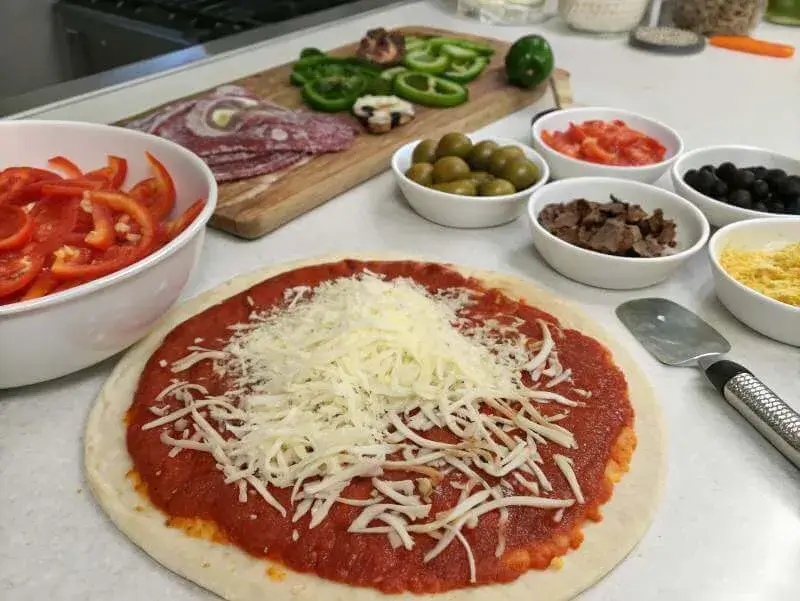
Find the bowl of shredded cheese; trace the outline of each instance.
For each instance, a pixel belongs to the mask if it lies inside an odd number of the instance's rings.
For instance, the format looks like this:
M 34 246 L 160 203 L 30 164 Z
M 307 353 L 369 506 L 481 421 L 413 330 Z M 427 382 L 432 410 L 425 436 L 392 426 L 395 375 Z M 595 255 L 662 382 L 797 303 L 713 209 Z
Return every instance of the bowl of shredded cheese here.
M 735 317 L 753 329 L 775 340 L 795 346 L 800 346 L 800 218 L 777 217 L 757 219 L 735 223 L 719 229 L 710 240 L 709 249 L 717 294 L 720 300 Z

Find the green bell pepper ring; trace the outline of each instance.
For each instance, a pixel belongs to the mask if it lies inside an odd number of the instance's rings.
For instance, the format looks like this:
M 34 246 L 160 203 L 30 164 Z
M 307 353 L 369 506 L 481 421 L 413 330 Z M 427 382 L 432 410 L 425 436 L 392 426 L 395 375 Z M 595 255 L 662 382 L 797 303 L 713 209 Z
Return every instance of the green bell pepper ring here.
M 437 37 L 429 40 L 428 45 L 429 51 L 434 54 L 438 53 L 443 45 L 450 45 L 459 47 L 470 50 L 478 54 L 491 57 L 495 51 L 491 46 L 482 43 L 464 39 L 457 38 Z
M 367 78 L 362 74 L 352 74 L 348 75 L 336 75 L 315 79 L 307 82 L 303 87 L 302 96 L 305 103 L 315 110 L 326 112 L 336 112 L 349 110 L 358 98 L 362 95 L 368 84 Z
M 394 93 L 399 97 L 411 102 L 425 106 L 434 107 L 451 107 L 459 105 L 468 100 L 468 89 L 460 84 L 431 74 L 408 71 L 397 75 L 394 81 Z
M 367 85 L 365 90 L 365 94 L 379 96 L 391 95 L 393 92 L 393 83 L 391 79 L 386 79 L 382 77 L 372 77 L 368 79 Z
M 475 56 L 474 58 L 463 60 L 453 60 L 449 68 L 440 76 L 452 81 L 462 83 L 467 83 L 472 81 L 480 75 L 489 63 L 489 58 L 482 56 Z
M 397 75 L 408 70 L 405 66 L 395 66 L 387 69 L 381 72 L 380 77 L 382 79 L 390 81 L 393 81 Z
M 478 53 L 473 50 L 452 44 L 444 44 L 440 46 L 440 52 L 449 56 L 453 59 L 458 60 L 472 59 L 478 56 Z
M 530 35 L 521 38 L 512 45 L 505 58 L 505 68 L 508 81 L 514 85 L 525 88 L 531 88 L 535 87 L 549 78 L 554 68 L 554 55 L 549 43 L 539 35 Z
M 442 73 L 448 69 L 451 60 L 449 56 L 443 54 L 437 56 L 429 54 L 427 51 L 413 51 L 406 54 L 403 61 L 405 66 L 412 71 L 434 75 Z
M 414 36 L 404 36 L 404 42 L 406 50 L 409 51 L 426 48 L 428 43 L 427 39 Z
M 349 57 L 333 57 L 326 55 L 313 55 L 294 62 L 292 72 L 290 76 L 290 81 L 293 85 L 302 86 L 315 79 L 337 75 L 343 76 L 360 74 L 370 77 L 379 75 L 380 71 L 357 58 Z
M 308 58 L 312 56 L 324 56 L 325 54 L 324 52 L 317 48 L 312 47 L 308 47 L 303 49 L 300 54 L 300 59 Z

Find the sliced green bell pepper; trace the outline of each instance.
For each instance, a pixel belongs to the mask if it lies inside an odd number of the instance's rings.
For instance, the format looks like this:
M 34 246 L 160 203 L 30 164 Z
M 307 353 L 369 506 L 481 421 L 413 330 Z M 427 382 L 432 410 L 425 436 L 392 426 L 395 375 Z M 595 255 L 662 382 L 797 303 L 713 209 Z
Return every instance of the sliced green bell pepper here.
M 323 77 L 361 74 L 369 77 L 378 75 L 380 70 L 357 58 L 351 57 L 334 57 L 326 55 L 313 55 L 301 59 L 294 63 L 292 72 L 290 76 L 290 82 L 297 86 L 303 86 L 310 81 Z
M 460 84 L 431 74 L 408 71 L 397 75 L 394 81 L 394 93 L 401 98 L 420 105 L 432 107 L 451 107 L 459 105 L 468 100 L 468 89 Z
M 318 48 L 311 47 L 307 47 L 302 50 L 300 54 L 300 59 L 308 58 L 312 56 L 323 56 L 326 54 Z
M 423 49 L 427 47 L 428 41 L 427 39 L 414 36 L 404 36 L 404 42 L 406 51 L 410 51 L 418 49 Z
M 408 70 L 406 67 L 401 65 L 401 66 L 392 67 L 385 70 L 381 72 L 380 77 L 382 79 L 390 81 L 393 81 L 395 77 L 399 74 Z
M 517 40 L 510 48 L 505 58 L 505 68 L 508 81 L 514 85 L 525 88 L 531 88 L 535 87 L 549 78 L 554 68 L 554 55 L 548 42 L 542 37 L 538 35 L 528 35 Z
M 478 54 L 485 56 L 492 56 L 495 51 L 491 46 L 482 43 L 464 39 L 443 37 L 439 37 L 428 40 L 428 48 L 431 53 L 438 53 L 443 45 L 450 45 L 459 47 L 470 50 Z
M 482 56 L 476 56 L 470 59 L 456 60 L 452 61 L 449 68 L 441 76 L 452 81 L 462 83 L 467 83 L 472 81 L 480 75 L 489 63 L 488 57 Z
M 452 44 L 442 44 L 439 48 L 440 53 L 450 56 L 452 59 L 461 60 L 476 58 L 479 54 L 473 50 Z
M 359 73 L 346 75 L 333 75 L 310 80 L 303 86 L 302 95 L 304 102 L 313 109 L 325 112 L 336 112 L 349 110 L 366 89 L 369 81 L 365 75 Z
M 405 66 L 412 71 L 420 73 L 434 74 L 433 75 L 442 73 L 448 69 L 450 62 L 450 57 L 444 54 L 438 55 L 433 55 L 424 50 L 408 52 L 403 61 Z

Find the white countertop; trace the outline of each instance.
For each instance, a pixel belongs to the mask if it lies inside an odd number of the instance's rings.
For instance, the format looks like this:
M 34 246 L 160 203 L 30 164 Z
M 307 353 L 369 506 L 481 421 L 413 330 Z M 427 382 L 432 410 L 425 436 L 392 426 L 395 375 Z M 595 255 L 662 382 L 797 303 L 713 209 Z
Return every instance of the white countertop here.
M 484 230 L 450 230 L 420 219 L 404 202 L 388 171 L 257 241 L 241 241 L 211 230 L 199 266 L 183 296 L 192 296 L 243 272 L 296 257 L 339 251 L 406 251 L 527 277 L 580 304 L 629 346 L 657 389 L 669 429 L 669 472 L 665 496 L 652 527 L 630 557 L 604 580 L 581 596 L 582 601 L 739 600 L 791 601 L 800 598 L 800 473 L 718 397 L 698 370 L 663 367 L 638 347 L 614 317 L 613 310 L 619 302 L 639 296 L 666 296 L 696 311 L 729 338 L 733 355 L 800 411 L 800 350 L 765 339 L 737 322 L 716 300 L 705 255 L 700 255 L 672 281 L 641 292 L 605 292 L 568 281 L 548 268 L 533 250 L 524 218 L 506 226 Z M 570 33 L 555 20 L 529 29 L 492 27 L 447 15 L 433 3 L 418 2 L 375 12 L 216 57 L 167 74 L 31 111 L 20 116 L 110 122 L 160 103 L 294 59 L 303 46 L 335 47 L 360 37 L 368 27 L 427 24 L 513 40 L 532 29 L 545 34 L 554 46 L 558 64 L 572 73 L 576 98 L 580 103 L 614 106 L 648 114 L 679 129 L 688 148 L 717 143 L 744 143 L 797 154 L 800 129 L 800 60 L 769 59 L 711 48 L 690 58 L 663 56 L 631 50 L 623 38 L 596 38 Z M 0 599 L 48 601 L 168 599 L 178 601 L 214 598 L 157 565 L 118 532 L 94 503 L 83 479 L 81 439 L 87 412 L 116 359 L 50 383 L 0 393 Z M 544 102 L 490 125 L 485 132 L 526 141 L 530 117 L 548 103 Z M 800 46 L 800 29 L 762 25 L 757 36 Z

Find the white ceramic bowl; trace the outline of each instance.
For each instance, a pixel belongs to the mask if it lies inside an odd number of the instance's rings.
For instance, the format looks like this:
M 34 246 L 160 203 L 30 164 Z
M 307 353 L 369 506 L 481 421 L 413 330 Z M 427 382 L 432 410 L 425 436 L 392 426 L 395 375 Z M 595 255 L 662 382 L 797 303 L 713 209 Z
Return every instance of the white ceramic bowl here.
M 540 178 L 533 186 L 514 194 L 490 197 L 454 195 L 428 188 L 409 179 L 404 174 L 411 165 L 411 158 L 414 148 L 422 140 L 416 140 L 405 145 L 395 152 L 391 160 L 391 167 L 402 192 L 412 208 L 424 218 L 444 226 L 463 228 L 480 228 L 500 225 L 515 220 L 524 212 L 526 201 L 532 191 L 542 186 L 549 178 L 550 173 L 548 165 L 540 155 L 529 147 L 515 140 L 488 136 L 468 135 L 473 142 L 492 140 L 501 146 L 510 145 L 521 148 L 527 158 L 536 165 L 540 173 Z
M 718 262 L 721 252 L 730 245 L 735 248 L 756 249 L 780 248 L 786 244 L 800 242 L 800 217 L 785 217 L 765 218 L 743 221 L 724 227 L 716 232 L 709 243 L 709 251 L 717 296 L 725 307 L 739 320 L 753 329 L 772 339 L 795 346 L 800 346 L 800 308 L 777 301 L 751 289 L 737 281 L 726 272 Z
M 696 149 L 683 154 L 673 165 L 671 171 L 672 183 L 676 192 L 700 208 L 713 226 L 719 227 L 743 220 L 767 217 L 771 214 L 732 206 L 700 193 L 692 188 L 683 181 L 684 174 L 691 169 L 698 169 L 705 165 L 711 164 L 715 166 L 727 161 L 734 163 L 738 167 L 762 165 L 768 168 L 783 168 L 787 173 L 800 175 L 800 160 L 760 148 L 735 145 L 721 145 Z
M 611 177 L 649 183 L 653 183 L 663 175 L 683 150 L 683 141 L 676 131 L 663 123 L 641 115 L 620 109 L 593 107 L 574 107 L 549 113 L 536 120 L 532 127 L 533 147 L 543 156 L 550 166 L 553 179 L 563 179 L 579 177 Z M 555 150 L 543 142 L 541 135 L 543 131 L 565 131 L 572 122 L 577 124 L 590 120 L 612 121 L 616 119 L 624 121 L 628 126 L 656 139 L 666 148 L 665 160 L 651 165 L 629 167 L 604 165 L 572 158 Z
M 562 275 L 582 283 L 605 289 L 635 289 L 651 286 L 667 279 L 703 247 L 709 236 L 709 225 L 702 213 L 690 203 L 673 193 L 658 187 L 628 180 L 588 177 L 567 179 L 546 185 L 532 194 L 528 204 L 528 213 L 534 245 L 547 263 Z M 545 206 L 554 203 L 566 203 L 579 198 L 597 202 L 608 202 L 610 193 L 623 202 L 640 205 L 648 214 L 661 207 L 665 217 L 675 221 L 677 244 L 671 255 L 651 258 L 619 257 L 583 249 L 563 241 L 546 230 L 538 221 L 538 215 Z
M 177 193 L 176 214 L 182 211 L 199 198 L 206 197 L 208 201 L 200 216 L 172 242 L 134 265 L 86 284 L 38 299 L 0 306 L 0 389 L 46 381 L 90 366 L 120 351 L 141 338 L 178 298 L 198 259 L 204 238 L 205 226 L 216 206 L 217 188 L 211 171 L 196 155 L 172 142 L 146 134 L 113 126 L 53 121 L 0 121 L 0 168 L 16 165 L 47 167 L 47 159 L 55 155 L 65 155 L 85 169 L 103 167 L 110 153 L 128 159 L 127 185 L 150 175 L 144 152 L 149 151 L 163 163 L 173 177 Z

